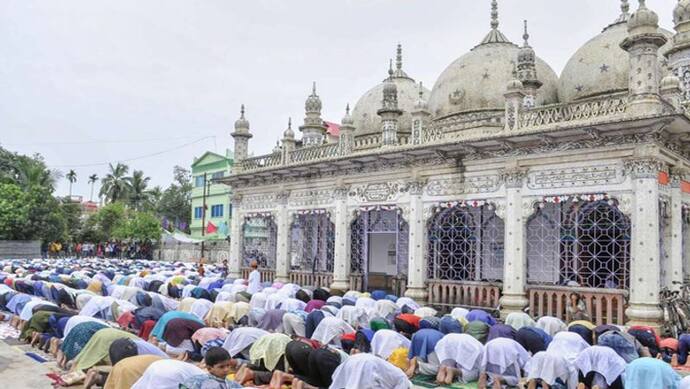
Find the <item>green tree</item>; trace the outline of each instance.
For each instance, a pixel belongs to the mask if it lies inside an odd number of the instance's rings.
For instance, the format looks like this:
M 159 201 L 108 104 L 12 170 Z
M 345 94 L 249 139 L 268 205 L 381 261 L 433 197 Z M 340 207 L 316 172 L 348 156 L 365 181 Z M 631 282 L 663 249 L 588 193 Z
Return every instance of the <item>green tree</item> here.
M 95 184 L 98 180 L 99 178 L 97 174 L 93 174 L 88 177 L 88 181 L 91 185 L 91 188 L 90 201 L 93 201 L 93 197 Z
M 26 195 L 19 186 L 13 183 L 0 183 L 0 240 L 19 240 L 24 238 L 24 233 L 27 229 L 27 224 L 29 212 L 29 205 L 26 200 Z
M 113 203 L 119 200 L 125 200 L 129 194 L 130 186 L 130 181 L 126 176 L 129 170 L 129 166 L 119 163 L 114 166 L 109 163 L 110 171 L 101 181 L 102 186 L 99 192 L 99 195 L 104 197 L 107 202 Z
M 130 210 L 128 213 L 126 221 L 118 226 L 113 232 L 113 238 L 120 240 L 147 241 L 157 241 L 160 237 L 162 230 L 159 219 L 154 214 L 147 212 L 141 212 Z
M 165 218 L 178 225 L 184 223 L 189 226 L 191 218 L 191 202 L 192 180 L 190 171 L 179 166 L 175 166 L 173 171 L 174 177 L 174 182 L 163 192 L 157 207 L 157 213 L 161 218 Z
M 128 195 L 129 205 L 134 209 L 140 211 L 144 209 L 149 199 L 150 194 L 147 188 L 150 177 L 146 177 L 142 170 L 134 170 L 132 176 L 127 178 L 129 185 L 129 197 Z
M 92 217 L 96 217 L 96 220 L 98 227 L 102 232 L 105 237 L 111 237 L 114 231 L 123 226 L 126 222 L 126 210 L 124 204 L 120 202 L 114 202 L 103 207 Z
M 72 192 L 72 186 L 77 180 L 77 173 L 72 169 L 71 168 L 66 177 L 69 183 L 69 195 L 71 198 Z

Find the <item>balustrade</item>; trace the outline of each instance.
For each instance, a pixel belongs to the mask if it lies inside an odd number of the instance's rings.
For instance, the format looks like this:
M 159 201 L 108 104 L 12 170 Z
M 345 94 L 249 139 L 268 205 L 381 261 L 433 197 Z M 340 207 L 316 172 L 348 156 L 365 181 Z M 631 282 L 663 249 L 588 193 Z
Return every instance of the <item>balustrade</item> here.
M 585 303 L 592 322 L 597 325 L 609 324 L 624 325 L 626 321 L 625 313 L 627 294 L 626 290 L 548 286 L 529 286 L 528 292 L 530 313 L 533 317 L 550 316 L 556 317 L 567 322 L 571 320 L 567 311 L 571 293 L 578 293 Z
M 260 275 L 261 282 L 273 282 L 275 278 L 275 269 L 262 268 L 258 268 Z M 242 269 L 242 277 L 247 280 L 249 275 L 253 269 L 246 267 Z
M 452 281 L 431 279 L 427 281 L 429 305 L 439 307 L 443 309 L 450 309 L 461 306 L 470 308 L 497 309 L 499 305 L 499 300 L 501 296 L 501 287 L 497 284 L 483 282 L 465 281 Z

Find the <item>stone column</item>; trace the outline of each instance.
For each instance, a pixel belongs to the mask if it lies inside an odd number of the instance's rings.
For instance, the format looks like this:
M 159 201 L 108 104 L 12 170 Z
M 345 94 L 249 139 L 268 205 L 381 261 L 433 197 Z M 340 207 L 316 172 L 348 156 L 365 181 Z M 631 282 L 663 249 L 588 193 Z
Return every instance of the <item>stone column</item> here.
M 335 208 L 334 206 L 335 219 L 334 266 L 333 281 L 330 287 L 333 289 L 337 289 L 345 291 L 350 289 L 350 282 L 349 277 L 350 271 L 351 249 L 351 231 L 349 223 L 349 218 L 347 206 L 347 200 L 348 188 L 344 186 L 339 186 L 334 189 Z
M 678 171 L 673 171 L 670 178 L 671 194 L 671 203 L 670 207 L 671 215 L 671 230 L 670 265 L 667 269 L 667 278 L 672 289 L 676 290 L 680 290 L 680 285 L 683 281 L 683 221 L 682 198 L 681 183 L 683 176 L 682 172 Z
M 625 311 L 629 320 L 628 325 L 645 325 L 658 326 L 662 318 L 662 313 L 659 306 L 660 272 L 660 247 L 658 174 L 663 168 L 663 163 L 657 159 L 645 157 L 630 160 L 625 162 L 625 171 L 631 178 L 634 190 L 634 204 L 631 223 L 632 232 L 631 251 L 629 308 Z
M 406 296 L 411 298 L 424 305 L 427 303 L 428 293 L 425 282 L 427 277 L 426 252 L 426 222 L 424 212 L 424 207 L 422 197 L 425 181 L 418 180 L 410 182 L 409 191 L 410 198 L 409 215 L 409 225 L 408 254 L 409 254 Z
M 290 229 L 291 221 L 287 206 L 288 204 L 289 192 L 284 191 L 277 194 L 276 199 L 277 203 L 276 218 L 277 235 L 276 240 L 276 281 L 285 283 L 289 282 L 289 274 L 290 268 L 289 251 Z
M 242 228 L 244 216 L 241 213 L 241 209 L 242 195 L 234 195 L 231 200 L 233 211 L 230 228 L 230 257 L 228 263 L 228 274 L 230 278 L 241 278 L 242 253 L 242 249 L 243 233 Z
M 500 301 L 501 305 L 501 316 L 505 318 L 509 313 L 522 311 L 529 303 L 526 292 L 526 245 L 525 220 L 528 215 L 523 215 L 523 206 L 522 191 L 527 171 L 518 167 L 504 170 L 502 176 L 505 185 L 506 197 L 505 202 L 504 235 L 504 267 L 502 296 Z

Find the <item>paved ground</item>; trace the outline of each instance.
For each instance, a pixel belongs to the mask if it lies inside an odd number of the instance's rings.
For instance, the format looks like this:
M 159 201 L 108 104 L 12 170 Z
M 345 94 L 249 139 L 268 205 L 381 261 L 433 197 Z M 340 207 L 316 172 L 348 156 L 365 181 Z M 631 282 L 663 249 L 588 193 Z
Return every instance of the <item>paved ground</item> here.
M 46 374 L 59 370 L 54 362 L 48 362 L 40 363 L 24 354 L 31 348 L 27 346 L 18 345 L 11 340 L 6 341 L 0 340 L 0 382 L 4 384 L 1 389 L 47 389 L 52 388 L 51 381 Z

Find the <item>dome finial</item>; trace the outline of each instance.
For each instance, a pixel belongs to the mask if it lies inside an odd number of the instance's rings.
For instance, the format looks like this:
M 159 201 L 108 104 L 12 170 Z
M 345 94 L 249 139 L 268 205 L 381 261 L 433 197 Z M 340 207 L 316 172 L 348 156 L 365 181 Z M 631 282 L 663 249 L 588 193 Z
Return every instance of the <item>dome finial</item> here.
M 418 93 L 420 99 L 424 98 L 423 97 L 424 92 L 423 88 L 423 84 L 420 80 L 419 84 Z
M 288 128 L 291 129 L 291 117 L 289 117 L 288 122 Z
M 627 15 L 629 14 L 630 5 L 628 0 L 622 0 L 621 3 L 621 10 L 622 14 Z
M 241 104 L 241 118 L 244 119 L 245 117 L 245 105 L 243 104 Z
M 497 30 L 499 25 L 499 21 L 498 16 L 499 16 L 498 11 L 498 5 L 497 0 L 492 0 L 491 7 L 491 27 L 492 29 Z
M 391 79 L 394 73 L 393 68 L 393 60 L 391 59 L 389 59 L 389 67 L 388 74 Z
M 347 103 L 346 108 L 346 115 L 349 115 L 350 113 L 350 107 L 349 103 Z
M 397 46 L 396 62 L 396 66 L 397 70 L 402 70 L 403 61 L 402 54 L 402 46 L 399 42 Z
M 315 97 L 316 93 L 316 83 L 317 82 L 313 81 L 312 90 L 312 95 L 314 95 Z
M 528 20 L 524 20 L 524 34 L 523 32 L 524 47 L 529 47 L 529 43 L 528 42 L 529 37 L 527 21 Z

